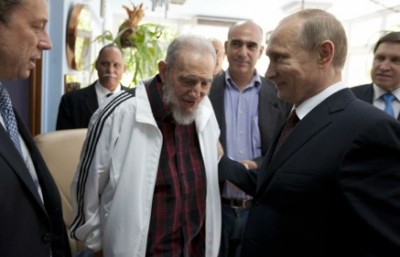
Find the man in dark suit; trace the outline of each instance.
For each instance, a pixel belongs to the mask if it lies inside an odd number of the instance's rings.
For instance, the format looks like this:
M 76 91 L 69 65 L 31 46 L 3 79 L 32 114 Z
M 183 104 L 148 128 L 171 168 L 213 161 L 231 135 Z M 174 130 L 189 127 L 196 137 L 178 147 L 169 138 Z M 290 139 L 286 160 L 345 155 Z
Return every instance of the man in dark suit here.
M 372 83 L 353 87 L 352 90 L 356 97 L 371 104 L 380 109 L 385 111 L 390 115 L 400 120 L 400 42 L 400 32 L 390 32 L 379 39 L 375 45 L 373 53 L 374 55 L 371 73 Z
M 6 88 L 0 84 L 0 198 L 0 257 L 67 257 L 71 256 L 68 240 L 62 214 L 61 200 L 57 187 L 46 166 L 28 130 L 13 108 L 9 97 Z M 1 37 L 0 52 L 0 80 L 21 79 L 27 79 L 35 66 L 35 62 L 41 58 L 42 51 L 51 49 L 52 45 L 46 30 L 46 25 L 48 17 L 47 0 L 10 0 L 0 2 L 0 33 Z
M 96 68 L 98 76 L 98 80 L 87 87 L 67 93 L 62 96 L 57 117 L 56 130 L 83 128 L 87 128 L 92 115 L 103 102 L 112 94 L 127 89 L 119 83 L 126 68 L 122 51 L 116 45 L 110 44 L 105 46 L 100 50 L 98 58 L 96 62 Z
M 259 25 L 251 21 L 241 21 L 229 28 L 228 39 L 225 43 L 226 54 L 229 64 L 227 71 L 215 78 L 211 88 L 209 97 L 212 103 L 221 130 L 220 141 L 228 156 L 235 160 L 241 161 L 252 168 L 256 168 L 261 162 L 261 156 L 265 154 L 270 145 L 273 134 L 277 125 L 282 123 L 290 110 L 290 105 L 278 99 L 276 90 L 273 83 L 260 76 L 255 68 L 256 64 L 264 50 L 263 41 L 263 32 Z M 232 257 L 240 255 L 241 241 L 251 202 L 251 197 L 227 181 L 222 187 L 222 218 L 223 225 L 220 252 L 219 257 Z
M 400 251 L 400 153 L 400 123 L 371 105 L 357 99 L 351 91 L 342 81 L 341 74 L 347 53 L 347 42 L 345 32 L 339 21 L 329 13 L 318 9 L 305 9 L 283 19 L 271 35 L 266 52 L 271 60 L 265 76 L 275 81 L 280 98 L 294 104 L 294 109 L 283 129 L 279 131 L 258 172 L 248 172 L 243 166 L 223 156 L 220 162 L 220 180 L 228 179 L 254 196 L 244 235 L 242 257 L 287 257 L 291 256 L 308 257 L 328 257 L 347 256 L 368 257 L 396 257 Z

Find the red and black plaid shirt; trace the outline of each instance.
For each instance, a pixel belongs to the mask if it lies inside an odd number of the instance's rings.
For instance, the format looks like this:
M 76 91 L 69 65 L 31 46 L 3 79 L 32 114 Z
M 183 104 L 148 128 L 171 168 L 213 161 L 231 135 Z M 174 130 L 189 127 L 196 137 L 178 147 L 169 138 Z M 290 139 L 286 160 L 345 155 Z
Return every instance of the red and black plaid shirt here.
M 175 123 L 170 108 L 161 101 L 161 84 L 157 76 L 157 83 L 153 82 L 146 87 L 153 113 L 163 137 L 163 142 L 157 175 L 152 207 L 152 211 L 148 239 L 146 256 L 163 257 L 205 257 L 205 215 L 206 193 L 206 175 L 196 130 L 194 123 L 190 125 L 180 125 Z

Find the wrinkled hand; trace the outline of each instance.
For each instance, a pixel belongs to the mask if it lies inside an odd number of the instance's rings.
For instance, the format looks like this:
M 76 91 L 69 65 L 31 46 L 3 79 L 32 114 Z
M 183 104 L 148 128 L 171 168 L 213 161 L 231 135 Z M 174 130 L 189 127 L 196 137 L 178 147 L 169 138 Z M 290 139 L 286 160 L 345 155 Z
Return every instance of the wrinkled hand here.
M 257 163 L 251 160 L 241 160 L 240 163 L 242 163 L 246 168 L 247 169 L 257 169 L 258 165 L 257 167 Z
M 224 150 L 221 143 L 219 142 L 221 141 L 218 141 L 217 146 L 218 160 L 220 160 L 224 153 Z

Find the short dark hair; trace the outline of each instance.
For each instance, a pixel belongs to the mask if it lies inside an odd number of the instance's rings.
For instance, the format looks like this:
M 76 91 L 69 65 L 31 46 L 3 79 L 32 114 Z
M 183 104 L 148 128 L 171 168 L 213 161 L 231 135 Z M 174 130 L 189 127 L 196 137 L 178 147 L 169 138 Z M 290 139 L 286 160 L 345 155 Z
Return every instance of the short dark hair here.
M 332 14 L 320 9 L 304 9 L 293 14 L 285 18 L 281 22 L 295 18 L 300 18 L 302 22 L 299 32 L 299 37 L 298 39 L 301 46 L 308 51 L 312 51 L 316 50 L 320 43 L 327 39 L 333 42 L 335 48 L 333 60 L 333 65 L 337 68 L 343 68 L 346 60 L 348 46 L 347 43 L 347 39 L 345 31 L 340 21 Z
M 399 43 L 400 45 L 400 33 L 399 31 L 395 31 L 386 34 L 379 39 L 376 44 L 373 50 L 373 53 L 375 53 L 380 44 L 388 42 L 393 43 Z
M 6 24 L 10 22 L 10 18 L 15 9 L 23 4 L 26 0 L 1 0 L 0 3 L 0 22 Z

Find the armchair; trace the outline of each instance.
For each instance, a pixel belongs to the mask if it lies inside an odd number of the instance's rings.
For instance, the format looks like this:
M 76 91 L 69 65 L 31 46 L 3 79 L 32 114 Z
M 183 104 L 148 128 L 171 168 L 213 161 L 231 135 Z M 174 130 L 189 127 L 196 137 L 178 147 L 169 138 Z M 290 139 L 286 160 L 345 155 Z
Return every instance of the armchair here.
M 72 204 L 70 186 L 78 165 L 80 155 L 84 140 L 88 129 L 71 129 L 69 130 L 62 130 L 36 135 L 34 139 L 59 189 L 62 201 L 63 215 L 68 231 L 72 221 Z M 70 239 L 71 252 L 74 254 L 84 248 L 83 244 L 72 239 Z

